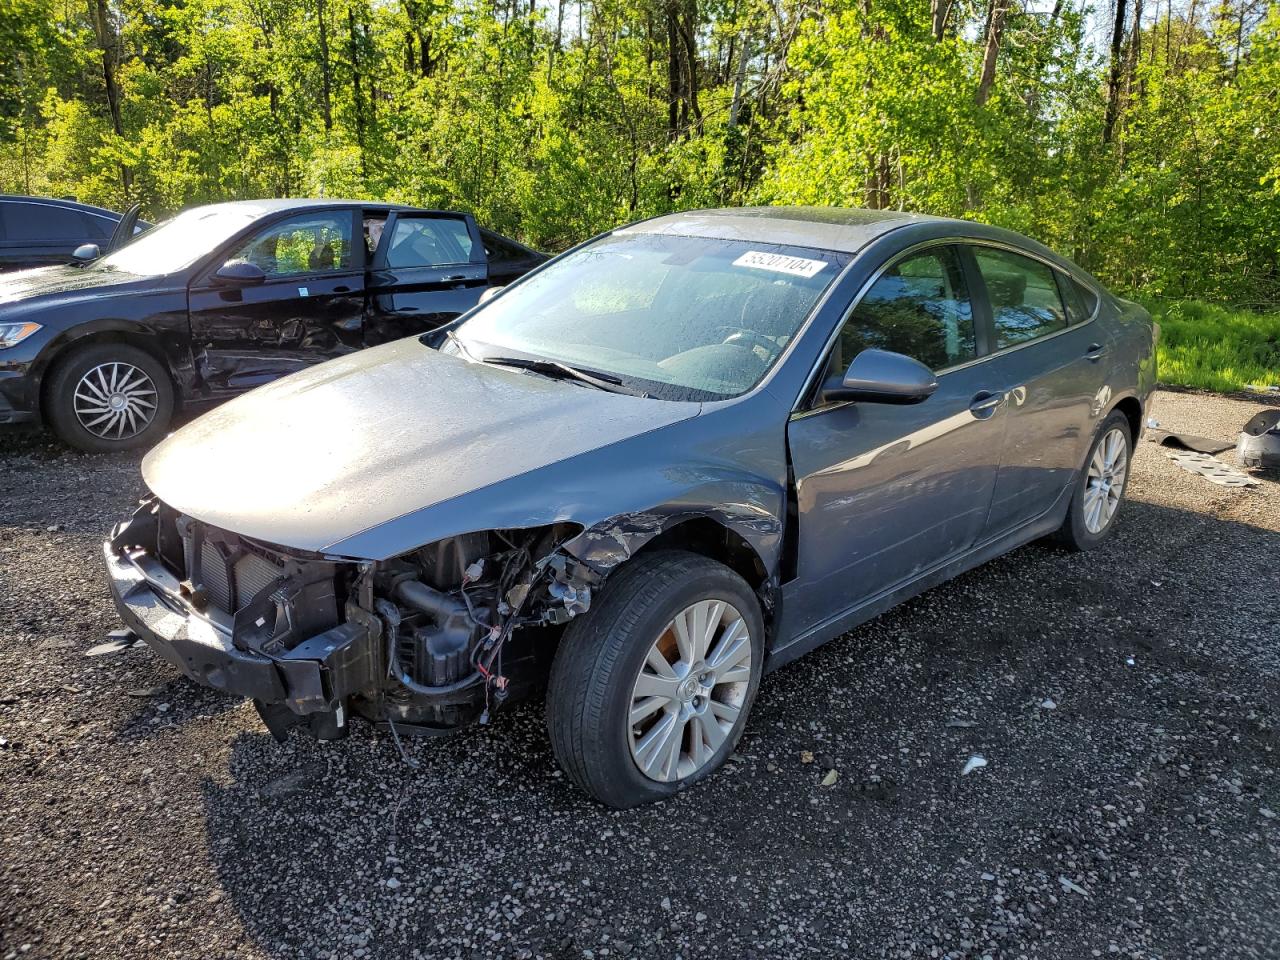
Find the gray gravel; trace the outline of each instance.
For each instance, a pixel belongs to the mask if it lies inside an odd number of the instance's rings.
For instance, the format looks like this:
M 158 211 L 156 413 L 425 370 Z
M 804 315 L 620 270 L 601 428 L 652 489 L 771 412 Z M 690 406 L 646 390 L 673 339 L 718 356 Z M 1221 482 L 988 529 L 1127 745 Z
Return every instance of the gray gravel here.
M 908 957 L 1280 957 L 1280 625 L 1280 481 L 1244 491 L 1212 487 L 1142 443 L 1118 536 L 1093 555 L 1070 555 L 1035 544 L 931 592 L 766 679 L 740 750 L 723 775 L 669 803 L 619 814 L 577 794 L 555 768 L 537 704 L 522 705 L 452 739 L 410 742 L 415 772 L 367 728 L 338 744 L 273 743 L 247 704 L 193 686 L 141 648 L 95 658 L 83 655 L 117 625 L 100 575 L 99 540 L 141 493 L 136 457 L 90 458 L 64 451 L 41 437 L 0 437 L 0 958 L 15 957 Z M 1220 398 L 1164 393 L 1157 412 L 1165 427 L 1230 438 L 1259 405 Z M 988 763 L 960 776 L 971 756 Z

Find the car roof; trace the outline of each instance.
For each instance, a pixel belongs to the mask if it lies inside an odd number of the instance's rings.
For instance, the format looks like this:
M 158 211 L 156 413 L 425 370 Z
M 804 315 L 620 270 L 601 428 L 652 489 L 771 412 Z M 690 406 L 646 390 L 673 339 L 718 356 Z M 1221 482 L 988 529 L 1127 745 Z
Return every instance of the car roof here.
M 188 209 L 236 208 L 258 215 L 295 210 L 304 210 L 314 208 L 355 207 L 384 211 L 411 211 L 417 213 L 434 213 L 466 216 L 460 211 L 423 208 L 385 202 L 335 198 L 265 198 L 263 199 L 229 201 L 193 207 Z
M 623 228 L 622 232 L 647 233 L 802 246 L 852 253 L 861 249 L 877 237 L 899 227 L 923 220 L 937 219 L 903 212 L 811 206 L 758 206 L 752 207 L 697 210 L 660 216 Z
M 619 233 L 647 233 L 799 246 L 855 254 L 884 234 L 906 228 L 913 237 L 923 240 L 934 237 L 985 238 L 1012 244 L 1063 260 L 1035 241 L 1011 231 L 977 222 L 897 211 L 813 206 L 757 206 L 753 207 L 696 210 L 659 216 L 621 229 Z
M 70 209 L 118 220 L 122 217 L 121 213 L 97 206 L 66 199 L 19 195 L 0 194 L 0 202 L 11 202 L 53 206 Z

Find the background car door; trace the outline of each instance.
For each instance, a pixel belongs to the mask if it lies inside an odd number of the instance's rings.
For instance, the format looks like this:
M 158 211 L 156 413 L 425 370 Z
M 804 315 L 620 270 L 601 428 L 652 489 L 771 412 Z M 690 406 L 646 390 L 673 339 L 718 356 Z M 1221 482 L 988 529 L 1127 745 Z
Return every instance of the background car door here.
M 474 306 L 489 283 L 485 249 L 472 217 L 442 213 L 393 211 L 388 217 L 375 252 L 370 277 L 370 308 L 365 324 L 365 344 L 372 345 L 423 332 L 449 322 Z
M 985 362 L 974 363 L 981 349 L 962 264 L 954 246 L 940 246 L 909 255 L 885 271 L 857 305 L 842 329 L 827 374 L 842 373 L 855 354 L 872 346 L 912 356 L 938 372 L 938 390 L 923 403 L 901 406 L 864 402 L 831 404 L 795 414 L 788 426 L 788 441 L 796 485 L 798 514 L 796 577 L 783 602 L 784 635 L 798 636 L 972 546 L 983 530 L 997 473 L 1005 413 Z
M 512 282 L 547 260 L 547 255 L 538 252 L 505 237 L 500 236 L 482 228 L 480 232 L 487 257 L 489 272 L 488 279 L 490 284 L 496 286 L 504 286 Z
M 355 244 L 357 211 L 348 208 L 296 213 L 266 225 L 213 264 L 194 281 L 189 292 L 190 324 L 198 368 L 206 386 L 215 393 L 240 391 L 360 347 L 364 296 L 364 244 Z M 244 260 L 261 268 L 266 280 L 260 284 L 228 285 L 214 278 L 213 273 L 227 260 Z
M 983 363 L 990 369 L 993 388 L 1007 394 L 1008 422 L 986 535 L 994 537 L 1032 520 L 1051 508 L 1080 468 L 1098 415 L 1103 412 L 1106 365 L 1101 361 L 1107 346 L 1096 323 L 1074 322 L 1063 304 L 1059 283 L 1071 283 L 1070 279 L 1043 261 L 1001 248 L 975 245 L 971 249 L 991 310 L 994 355 Z M 1079 322 L 1078 308 L 1073 299 L 1073 312 Z

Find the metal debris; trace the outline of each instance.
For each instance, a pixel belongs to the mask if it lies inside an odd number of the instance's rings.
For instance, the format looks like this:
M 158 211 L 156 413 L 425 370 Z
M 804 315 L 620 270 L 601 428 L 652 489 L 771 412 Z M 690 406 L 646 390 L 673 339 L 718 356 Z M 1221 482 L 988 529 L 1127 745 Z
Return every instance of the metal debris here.
M 105 642 L 96 645 L 85 652 L 84 656 L 93 657 L 117 653 L 131 648 L 141 642 L 141 638 L 128 629 L 118 629 L 110 632 Z
M 318 762 L 304 765 L 270 781 L 261 787 L 258 792 L 262 797 L 281 798 L 300 793 L 310 788 L 326 774 L 327 766 Z
M 1209 454 L 1173 449 L 1165 447 L 1161 450 L 1181 468 L 1204 477 L 1208 481 L 1225 487 L 1245 487 L 1258 485 L 1260 481 L 1242 472 Z
M 821 782 L 821 786 L 826 787 L 833 787 L 839 778 L 839 772 L 834 769 L 830 769 Z
M 1065 892 L 1072 892 L 1086 897 L 1090 896 L 1087 890 L 1075 883 L 1065 876 L 1060 876 L 1058 879 Z
M 1159 430 L 1149 430 L 1147 436 L 1149 441 L 1164 447 L 1208 454 L 1216 454 L 1231 449 L 1234 444 L 1230 441 L 1223 441 L 1203 436 Z
M 972 772 L 988 765 L 988 761 L 983 757 L 979 755 L 975 755 L 970 757 L 962 769 L 961 776 L 967 776 Z
M 1280 409 L 1262 411 L 1248 421 L 1241 432 L 1236 450 L 1238 463 L 1249 469 L 1280 469 Z

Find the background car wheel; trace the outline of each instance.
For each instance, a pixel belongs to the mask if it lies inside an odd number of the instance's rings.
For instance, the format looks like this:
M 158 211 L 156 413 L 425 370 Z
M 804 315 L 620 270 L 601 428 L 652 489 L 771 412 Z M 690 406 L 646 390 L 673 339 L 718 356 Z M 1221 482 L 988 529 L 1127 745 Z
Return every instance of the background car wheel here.
M 127 344 L 113 343 L 96 343 L 77 349 L 58 362 L 50 377 L 45 398 L 45 416 L 57 435 L 70 445 L 89 452 L 107 452 L 146 446 L 158 440 L 168 428 L 174 408 L 174 388 L 163 365 L 147 352 Z
M 679 551 L 662 551 L 640 557 L 614 574 L 589 612 L 571 622 L 555 656 L 547 698 L 547 720 L 553 749 L 563 769 L 578 786 L 609 807 L 626 808 L 668 797 L 718 769 L 737 744 L 759 684 L 764 653 L 764 626 L 756 597 L 746 582 L 730 569 L 705 557 Z
M 1111 534 L 1128 482 L 1132 457 L 1132 441 L 1129 421 L 1123 413 L 1117 411 L 1110 414 L 1099 429 L 1076 484 L 1066 518 L 1054 538 L 1060 544 L 1077 551 L 1088 549 L 1105 539 Z

